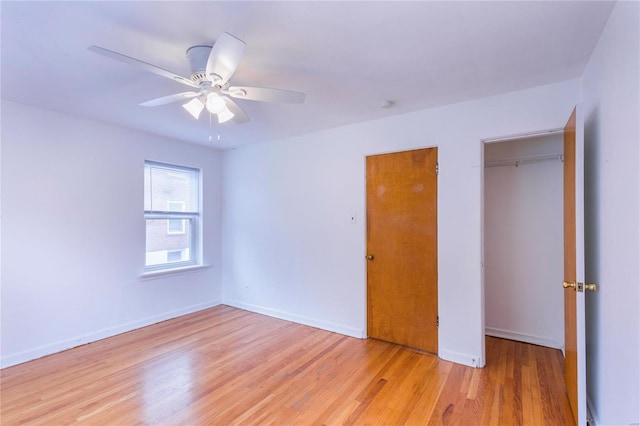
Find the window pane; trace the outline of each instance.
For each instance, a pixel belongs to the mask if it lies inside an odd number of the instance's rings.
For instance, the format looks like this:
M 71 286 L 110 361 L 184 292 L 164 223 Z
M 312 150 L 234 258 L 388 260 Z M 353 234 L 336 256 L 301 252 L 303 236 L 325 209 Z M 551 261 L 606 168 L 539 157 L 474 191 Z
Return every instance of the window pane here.
M 146 164 L 145 169 L 149 168 L 149 173 L 145 173 L 145 210 L 162 211 L 198 212 L 198 207 L 197 170 L 185 169 L 172 169 L 153 164 Z
M 153 266 L 176 262 L 193 262 L 192 251 L 192 219 L 146 219 L 146 266 Z M 180 232 L 171 232 L 172 228 Z

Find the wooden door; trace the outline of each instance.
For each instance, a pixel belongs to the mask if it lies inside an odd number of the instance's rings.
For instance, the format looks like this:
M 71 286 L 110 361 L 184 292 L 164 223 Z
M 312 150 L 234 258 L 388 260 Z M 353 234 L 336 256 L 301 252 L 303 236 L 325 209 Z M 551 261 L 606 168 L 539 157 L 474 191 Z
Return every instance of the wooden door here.
M 565 383 L 572 411 L 577 425 L 586 425 L 586 355 L 585 332 L 585 288 L 595 289 L 594 285 L 585 286 L 584 241 L 584 145 L 583 141 L 584 121 L 582 109 L 579 104 L 572 113 L 564 130 L 564 275 L 565 353 Z
M 367 171 L 367 318 L 368 336 L 430 352 L 437 353 L 438 343 L 437 320 L 437 169 L 437 147 L 367 157 L 366 165 Z

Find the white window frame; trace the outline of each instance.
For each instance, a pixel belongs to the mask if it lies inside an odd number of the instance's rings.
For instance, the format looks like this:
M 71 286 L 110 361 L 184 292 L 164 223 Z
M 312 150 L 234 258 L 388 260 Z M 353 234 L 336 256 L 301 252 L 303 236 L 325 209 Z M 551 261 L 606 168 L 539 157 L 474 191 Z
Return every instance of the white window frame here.
M 151 161 L 145 161 L 144 165 L 154 168 L 162 168 L 179 172 L 184 172 L 195 173 L 196 178 L 195 181 L 197 187 L 194 192 L 196 197 L 196 211 L 192 212 L 169 211 L 169 205 L 165 206 L 168 210 L 144 210 L 145 221 L 154 219 L 167 220 L 167 235 L 181 234 L 177 232 L 169 232 L 169 220 L 174 219 L 178 219 L 183 221 L 183 230 L 182 234 L 186 233 L 186 221 L 190 222 L 188 228 L 190 232 L 189 239 L 190 243 L 189 250 L 189 259 L 185 261 L 175 262 L 167 262 L 159 264 L 146 265 L 146 259 L 144 269 L 145 274 L 150 273 L 184 269 L 186 267 L 203 266 L 201 260 L 201 204 L 202 193 L 201 189 L 202 175 L 200 169 L 182 166 Z M 145 244 L 145 260 L 146 258 L 146 242 Z

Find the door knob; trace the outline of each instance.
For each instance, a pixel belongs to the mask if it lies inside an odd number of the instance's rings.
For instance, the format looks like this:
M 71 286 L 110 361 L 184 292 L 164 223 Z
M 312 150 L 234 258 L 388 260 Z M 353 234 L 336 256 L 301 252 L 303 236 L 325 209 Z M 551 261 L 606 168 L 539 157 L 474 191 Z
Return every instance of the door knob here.
M 597 291 L 597 285 L 592 283 L 588 283 L 590 284 L 585 284 L 585 289 L 591 291 Z
M 563 281 L 562 285 L 564 289 L 569 288 L 576 288 L 576 282 L 573 282 Z
M 374 256 L 372 255 L 368 255 L 367 254 L 366 259 L 370 261 L 374 260 Z

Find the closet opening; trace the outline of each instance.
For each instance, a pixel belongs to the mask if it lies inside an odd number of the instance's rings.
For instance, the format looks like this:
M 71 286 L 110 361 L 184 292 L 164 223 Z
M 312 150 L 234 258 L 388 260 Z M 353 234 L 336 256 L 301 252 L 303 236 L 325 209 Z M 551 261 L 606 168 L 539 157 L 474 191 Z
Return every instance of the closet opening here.
M 542 134 L 495 141 L 484 141 L 483 224 L 484 306 L 485 335 L 513 340 L 564 350 L 563 266 L 563 136 L 561 132 L 550 131 Z

